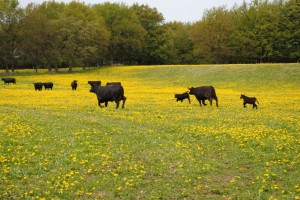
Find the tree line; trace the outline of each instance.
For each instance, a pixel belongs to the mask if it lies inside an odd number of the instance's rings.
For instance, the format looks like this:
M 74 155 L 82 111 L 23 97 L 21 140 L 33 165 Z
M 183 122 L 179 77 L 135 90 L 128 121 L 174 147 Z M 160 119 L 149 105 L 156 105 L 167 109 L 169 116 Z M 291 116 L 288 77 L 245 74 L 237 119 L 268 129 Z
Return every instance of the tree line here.
M 241 63 L 276 62 L 298 62 L 300 57 L 300 2 L 296 0 L 276 0 L 272 1 L 264 0 L 254 0 L 250 3 L 245 2 L 228 10 L 225 6 L 212 8 L 205 11 L 201 20 L 192 23 L 172 22 L 166 22 L 162 14 L 156 9 L 143 4 L 134 4 L 130 6 L 120 3 L 108 3 L 89 5 L 76 1 L 68 3 L 49 1 L 38 4 L 30 3 L 24 8 L 20 7 L 18 0 L 0 0 L 0 67 L 7 72 L 20 68 L 32 68 L 36 70 L 46 68 L 50 71 L 57 71 L 62 67 L 69 67 L 69 72 L 74 67 L 83 67 L 121 64 L 132 65 L 216 63 Z

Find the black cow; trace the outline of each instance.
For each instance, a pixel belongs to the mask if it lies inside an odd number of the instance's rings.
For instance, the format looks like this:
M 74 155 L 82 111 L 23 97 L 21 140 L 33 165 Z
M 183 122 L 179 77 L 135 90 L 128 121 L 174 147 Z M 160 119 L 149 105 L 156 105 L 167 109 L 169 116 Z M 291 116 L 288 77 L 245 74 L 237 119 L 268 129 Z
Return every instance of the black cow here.
M 88 81 L 88 85 L 89 84 L 93 87 L 95 84 L 97 86 L 101 86 L 101 81 Z
M 124 89 L 123 87 L 119 85 L 115 85 L 101 86 L 93 85 L 89 92 L 91 92 L 95 93 L 97 96 L 98 101 L 98 105 L 102 108 L 101 103 L 105 103 L 105 107 L 107 107 L 109 101 L 115 101 L 116 105 L 116 110 L 119 106 L 119 104 L 121 100 L 123 101 L 122 108 L 124 108 L 126 98 L 124 95 Z
M 177 103 L 179 101 L 183 102 L 184 99 L 188 99 L 189 103 L 191 103 L 190 100 L 190 98 L 188 92 L 184 92 L 186 93 L 179 94 L 175 94 L 175 98 L 177 99 Z
M 41 91 L 43 87 L 43 83 L 39 82 L 33 83 L 34 85 L 35 91 L 38 91 L 36 90 Z
M 240 99 L 243 99 L 244 100 L 243 104 L 245 109 L 247 103 L 248 104 L 252 104 L 253 105 L 253 109 L 256 108 L 257 110 L 257 105 L 255 104 L 257 101 L 258 105 L 259 103 L 256 98 L 257 97 L 248 97 L 242 94 L 241 93 Z
M 77 82 L 77 80 L 75 80 L 72 82 L 71 83 L 72 90 L 76 90 L 78 85 Z
M 106 86 L 107 85 L 120 85 L 121 87 L 121 82 L 107 82 Z
M 16 79 L 14 78 L 3 78 L 0 80 L 4 81 L 4 84 L 10 84 L 11 83 L 16 84 Z
M 213 98 L 216 102 L 216 106 L 218 107 L 218 98 L 217 98 L 215 90 L 213 86 L 200 86 L 200 87 L 193 88 L 195 87 L 187 88 L 190 90 L 189 94 L 194 95 L 199 102 L 202 107 L 201 100 L 203 104 L 206 105 L 205 102 L 205 100 L 209 100 L 211 107 Z
M 53 83 L 51 82 L 47 82 L 43 83 L 45 90 L 48 89 L 48 90 L 51 89 L 51 91 L 53 87 Z

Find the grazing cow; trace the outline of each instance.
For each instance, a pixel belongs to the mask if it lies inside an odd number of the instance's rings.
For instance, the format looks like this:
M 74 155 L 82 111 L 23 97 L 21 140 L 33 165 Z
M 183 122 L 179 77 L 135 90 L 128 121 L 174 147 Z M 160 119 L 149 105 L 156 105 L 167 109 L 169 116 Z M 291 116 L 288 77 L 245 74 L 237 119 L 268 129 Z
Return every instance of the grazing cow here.
M 89 83 L 93 88 L 94 85 L 101 86 L 101 81 L 88 81 L 88 85 Z
M 4 84 L 10 84 L 11 83 L 16 84 L 16 79 L 14 78 L 3 78 L 0 80 L 4 81 Z
M 119 85 L 115 85 L 101 86 L 93 85 L 89 92 L 91 92 L 95 93 L 97 96 L 98 101 L 98 105 L 102 108 L 101 103 L 105 103 L 105 107 L 107 107 L 108 103 L 108 101 L 115 101 L 116 105 L 116 110 L 119 106 L 119 104 L 121 100 L 123 101 L 122 108 L 124 108 L 126 98 L 124 95 L 124 91 L 123 87 Z
M 177 99 L 177 103 L 179 101 L 183 102 L 184 99 L 188 99 L 189 103 L 191 103 L 190 100 L 190 98 L 188 92 L 184 92 L 186 93 L 179 94 L 175 94 L 175 98 Z
M 121 85 L 121 82 L 107 82 L 106 86 L 107 85 Z
M 48 90 L 51 89 L 51 91 L 53 87 L 53 83 L 51 82 L 47 82 L 43 83 L 45 90 L 48 89 Z
M 256 98 L 257 97 L 248 97 L 242 94 L 241 93 L 240 99 L 243 99 L 244 102 L 243 103 L 245 109 L 246 105 L 247 104 L 251 104 L 253 105 L 253 109 L 256 108 L 257 110 L 257 105 L 255 104 L 257 101 L 258 105 L 259 103 Z
M 34 85 L 35 91 L 38 91 L 36 90 L 41 91 L 43 87 L 43 83 L 39 82 L 33 83 Z
M 201 87 L 193 88 L 195 87 L 189 88 L 188 89 L 190 90 L 189 94 L 194 95 L 200 104 L 201 107 L 201 100 L 203 104 L 206 105 L 205 102 L 205 100 L 209 100 L 211 107 L 213 98 L 216 102 L 216 106 L 218 107 L 218 98 L 217 98 L 215 90 L 213 86 L 199 86 Z
M 71 83 L 72 90 L 76 90 L 78 85 L 77 82 L 77 80 L 75 80 L 72 82 Z

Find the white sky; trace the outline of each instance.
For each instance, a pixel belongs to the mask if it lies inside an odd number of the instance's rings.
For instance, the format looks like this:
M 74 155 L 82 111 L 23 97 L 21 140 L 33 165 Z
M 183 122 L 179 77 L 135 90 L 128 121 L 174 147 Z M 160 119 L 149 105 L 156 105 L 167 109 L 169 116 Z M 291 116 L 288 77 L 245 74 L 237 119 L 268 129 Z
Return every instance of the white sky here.
M 196 21 L 201 20 L 204 11 L 213 7 L 226 6 L 227 9 L 231 9 L 236 3 L 239 7 L 244 1 L 250 4 L 251 0 L 202 0 L 204 1 L 198 0 L 109 0 L 111 1 L 105 0 L 79 0 L 79 2 L 83 2 L 86 4 L 100 4 L 105 2 L 118 3 L 124 3 L 129 6 L 135 3 L 142 4 L 146 4 L 152 8 L 157 8 L 158 12 L 162 13 L 164 17 L 167 22 L 171 21 L 192 22 Z M 41 0 L 19 0 L 20 6 L 25 7 L 29 3 L 39 3 L 37 4 L 44 2 Z M 55 0 L 58 2 L 64 2 L 68 3 L 72 0 Z

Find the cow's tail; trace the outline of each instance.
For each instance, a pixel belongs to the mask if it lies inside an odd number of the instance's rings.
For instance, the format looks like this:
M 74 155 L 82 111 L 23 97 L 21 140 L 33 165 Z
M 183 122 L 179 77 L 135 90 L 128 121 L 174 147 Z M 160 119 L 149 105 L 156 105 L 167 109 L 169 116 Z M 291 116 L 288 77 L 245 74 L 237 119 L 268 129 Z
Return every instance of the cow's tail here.
M 255 101 L 259 104 L 258 100 L 256 98 Z

